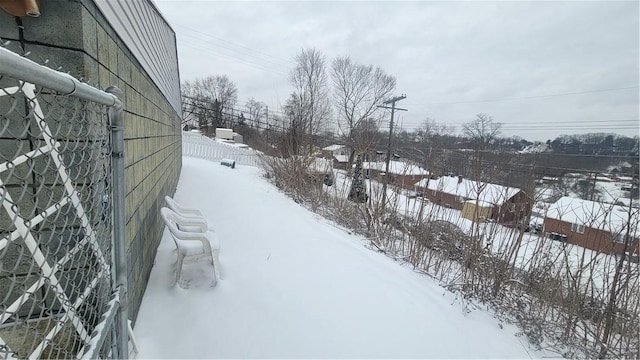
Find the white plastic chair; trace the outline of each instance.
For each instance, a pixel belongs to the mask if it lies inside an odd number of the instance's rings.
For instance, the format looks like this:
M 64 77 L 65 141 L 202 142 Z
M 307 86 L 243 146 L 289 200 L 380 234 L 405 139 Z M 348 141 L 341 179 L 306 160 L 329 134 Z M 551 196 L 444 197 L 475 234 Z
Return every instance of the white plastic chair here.
M 207 221 L 199 210 L 194 208 L 190 208 L 183 206 L 170 197 L 165 195 L 165 201 L 168 207 L 177 214 L 186 218 L 194 218 L 199 220 L 204 223 L 205 229 L 213 232 L 213 230 L 209 230 L 208 225 Z M 182 230 L 193 231 L 192 229 L 184 229 Z
M 165 200 L 169 208 L 180 215 L 187 217 L 198 217 L 204 219 L 202 213 L 197 209 L 185 207 L 181 205 L 169 196 L 165 196 Z
M 161 210 L 161 215 L 173 238 L 177 249 L 177 259 L 176 276 L 174 285 L 179 281 L 181 274 L 183 264 L 186 258 L 191 261 L 196 261 L 203 258 L 211 258 L 211 262 L 213 266 L 214 277 L 217 284 L 219 273 L 219 257 L 220 245 L 216 240 L 212 246 L 207 235 L 207 225 L 205 219 L 189 218 L 180 215 L 168 208 L 164 207 Z

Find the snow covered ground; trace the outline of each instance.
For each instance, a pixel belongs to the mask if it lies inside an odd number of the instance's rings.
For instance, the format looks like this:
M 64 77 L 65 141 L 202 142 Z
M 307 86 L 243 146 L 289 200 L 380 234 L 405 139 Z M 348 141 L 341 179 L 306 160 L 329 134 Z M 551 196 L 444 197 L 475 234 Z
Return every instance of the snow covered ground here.
M 628 206 L 631 200 L 630 195 L 631 184 L 627 183 L 619 182 L 615 182 L 596 181 L 596 189 L 599 191 L 600 199 L 605 202 L 614 204 L 617 203 L 622 204 Z M 632 201 L 637 205 L 638 200 L 637 198 Z
M 162 239 L 134 331 L 140 348 L 139 358 L 478 358 L 525 358 L 542 356 L 527 347 L 526 340 L 516 336 L 517 328 L 499 321 L 486 312 L 478 310 L 470 311 L 456 296 L 437 285 L 433 280 L 364 247 L 365 240 L 347 233 L 292 201 L 261 177 L 261 171 L 257 168 L 241 166 L 231 169 L 213 162 L 185 157 L 175 199 L 185 205 L 200 208 L 221 242 L 222 280 L 213 288 L 211 267 L 204 261 L 184 266 L 182 287 L 172 285 L 175 258 L 174 245 L 166 230 Z

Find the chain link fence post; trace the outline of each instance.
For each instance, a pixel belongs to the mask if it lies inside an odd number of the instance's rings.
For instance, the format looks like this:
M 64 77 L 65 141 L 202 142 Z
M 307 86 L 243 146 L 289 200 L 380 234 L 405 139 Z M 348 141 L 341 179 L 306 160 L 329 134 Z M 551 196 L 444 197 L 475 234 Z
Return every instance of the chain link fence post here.
M 117 358 L 126 360 L 129 356 L 128 345 L 128 292 L 126 240 L 125 195 L 124 148 L 124 116 L 123 106 L 111 106 L 108 113 L 111 128 L 112 144 L 112 178 L 113 237 L 115 285 L 120 294 L 120 302 L 116 319 L 116 347 L 118 351 Z M 119 88 L 112 86 L 104 90 L 123 101 L 123 93 Z

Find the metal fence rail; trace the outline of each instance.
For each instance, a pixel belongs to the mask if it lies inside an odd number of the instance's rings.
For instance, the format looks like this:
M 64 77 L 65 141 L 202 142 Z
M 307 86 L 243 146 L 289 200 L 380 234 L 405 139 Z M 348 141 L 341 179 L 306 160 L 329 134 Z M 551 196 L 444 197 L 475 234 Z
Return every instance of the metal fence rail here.
M 124 175 L 122 153 L 122 105 L 117 96 L 86 85 L 68 75 L 53 71 L 0 47 L 0 356 L 7 358 L 33 358 L 128 357 L 126 299 L 126 254 L 124 250 Z
M 187 156 L 205 159 L 214 161 L 218 161 L 224 159 L 230 159 L 235 160 L 237 164 L 252 166 L 260 166 L 260 159 L 258 155 L 254 150 L 238 147 L 234 145 L 218 142 L 199 133 L 189 132 L 182 132 L 183 156 Z

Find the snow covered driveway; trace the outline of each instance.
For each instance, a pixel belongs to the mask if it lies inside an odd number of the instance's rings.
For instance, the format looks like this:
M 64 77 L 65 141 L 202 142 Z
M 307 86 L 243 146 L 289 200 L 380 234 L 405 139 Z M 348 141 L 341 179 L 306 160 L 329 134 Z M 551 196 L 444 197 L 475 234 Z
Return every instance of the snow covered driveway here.
M 185 288 L 171 287 L 175 258 L 174 245 L 167 231 L 162 239 L 134 331 L 141 350 L 140 358 L 469 358 L 528 358 L 529 354 L 523 345 L 526 341 L 515 336 L 517 328 L 506 325 L 501 329 L 498 321 L 483 311 L 474 311 L 466 315 L 456 298 L 425 276 L 417 274 L 381 254 L 366 249 L 362 238 L 347 234 L 294 202 L 262 178 L 260 169 L 240 166 L 231 169 L 209 161 L 184 157 L 182 172 L 175 199 L 184 205 L 200 208 L 216 232 L 221 244 L 222 279 L 216 287 L 211 287 L 210 267 L 204 262 L 184 266 Z

